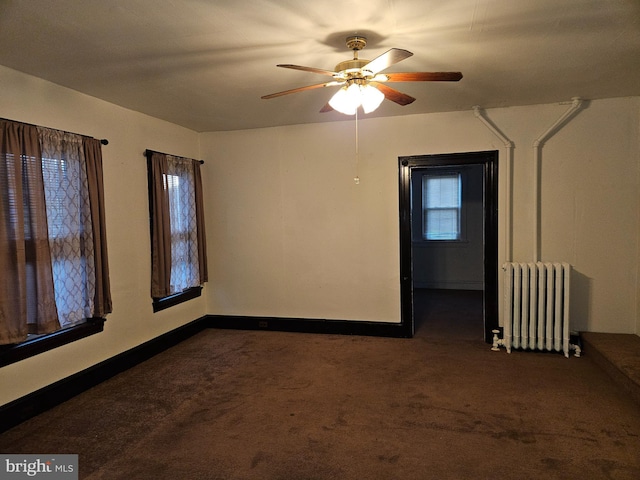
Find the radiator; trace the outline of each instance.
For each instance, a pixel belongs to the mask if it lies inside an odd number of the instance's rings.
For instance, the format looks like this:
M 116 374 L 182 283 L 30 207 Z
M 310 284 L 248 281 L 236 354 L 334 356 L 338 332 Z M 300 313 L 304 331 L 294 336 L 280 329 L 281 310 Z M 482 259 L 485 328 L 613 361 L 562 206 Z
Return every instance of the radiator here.
M 570 280 L 571 266 L 567 263 L 559 263 L 539 262 L 535 263 L 506 263 L 503 267 L 505 273 L 503 339 L 499 340 L 494 330 L 494 351 L 502 344 L 510 354 L 511 348 L 563 352 L 567 358 L 571 349 L 576 350 L 576 357 L 580 354 L 579 347 L 570 344 L 569 309 Z

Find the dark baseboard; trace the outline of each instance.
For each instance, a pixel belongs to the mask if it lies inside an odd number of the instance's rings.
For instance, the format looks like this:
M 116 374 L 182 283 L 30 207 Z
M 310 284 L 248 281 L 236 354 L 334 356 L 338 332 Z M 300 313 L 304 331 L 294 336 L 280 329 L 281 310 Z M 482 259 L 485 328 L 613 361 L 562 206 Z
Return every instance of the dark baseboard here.
M 306 333 L 338 334 L 347 335 L 378 336 L 401 338 L 411 338 L 411 333 L 407 326 L 400 323 L 338 320 L 287 318 L 215 315 L 206 315 L 207 326 L 214 328 L 227 329 L 281 331 L 289 332 Z
M 247 330 L 264 330 L 290 332 L 374 336 L 405 338 L 412 337 L 406 325 L 398 323 L 334 320 L 236 316 L 207 315 L 129 350 L 0 407 L 0 433 L 5 431 L 45 411 L 154 356 L 183 341 L 207 328 Z
M 206 316 L 196 320 L 95 365 L 0 407 L 0 433 L 69 399 L 110 378 L 140 363 L 198 333 L 207 327 Z

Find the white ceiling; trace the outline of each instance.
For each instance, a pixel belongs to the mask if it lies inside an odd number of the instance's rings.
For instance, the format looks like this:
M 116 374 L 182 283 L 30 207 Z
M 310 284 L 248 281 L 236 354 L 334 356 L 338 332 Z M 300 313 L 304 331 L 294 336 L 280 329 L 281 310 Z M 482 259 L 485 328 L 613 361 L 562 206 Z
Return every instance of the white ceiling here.
M 576 96 L 591 99 L 640 95 L 640 0 L 343 0 L 339 1 L 269 0 L 112 0 L 88 1 L 66 0 L 0 0 L 0 64 L 197 131 L 231 130 L 347 119 L 337 112 L 319 113 L 336 88 L 318 89 L 262 101 L 262 95 L 326 81 L 326 76 L 275 67 L 279 62 L 333 70 L 336 64 L 353 56 L 344 43 L 346 36 L 359 32 L 370 40 L 359 58 L 372 59 L 392 47 L 409 50 L 415 54 L 386 71 L 461 71 L 465 77 L 459 82 L 393 83 L 394 87 L 418 99 L 404 108 L 387 100 L 371 117 L 463 110 L 479 105 L 485 108 L 567 101 Z

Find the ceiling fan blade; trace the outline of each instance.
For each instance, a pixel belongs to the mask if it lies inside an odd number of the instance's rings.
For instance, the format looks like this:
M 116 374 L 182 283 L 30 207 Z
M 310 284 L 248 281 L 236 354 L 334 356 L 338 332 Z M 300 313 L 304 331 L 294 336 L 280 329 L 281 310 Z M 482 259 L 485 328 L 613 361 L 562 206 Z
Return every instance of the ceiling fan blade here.
M 373 80 L 377 81 L 400 82 L 425 81 L 459 81 L 463 76 L 461 72 L 413 72 L 409 73 L 390 73 L 377 75 Z
M 334 110 L 328 102 L 319 112 L 322 113 L 326 113 Z
M 363 69 L 375 74 L 413 55 L 413 53 L 402 49 L 392 48 L 374 59 L 365 65 Z
M 415 101 L 415 98 L 401 92 L 395 89 L 383 84 L 372 82 L 370 84 L 382 92 L 385 96 L 385 98 L 398 104 L 404 106 L 409 104 Z
M 263 99 L 269 99 L 289 94 L 325 87 L 333 86 L 342 84 L 339 82 L 328 82 L 324 83 L 295 88 L 288 90 L 267 95 L 260 97 Z
M 326 70 L 312 67 L 301 66 L 289 64 L 278 64 L 277 67 L 293 69 L 315 73 L 331 76 L 336 75 L 336 72 Z

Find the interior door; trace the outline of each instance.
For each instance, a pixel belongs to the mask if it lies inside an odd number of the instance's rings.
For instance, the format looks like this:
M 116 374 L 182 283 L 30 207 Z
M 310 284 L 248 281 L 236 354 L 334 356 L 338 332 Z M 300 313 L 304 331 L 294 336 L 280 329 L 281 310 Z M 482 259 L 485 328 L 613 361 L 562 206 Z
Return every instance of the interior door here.
M 498 221 L 497 211 L 498 199 L 498 151 L 493 151 L 399 157 L 400 235 L 401 323 L 409 330 L 411 337 L 415 331 L 413 296 L 414 284 L 413 240 L 415 236 L 415 226 L 412 217 L 415 196 L 411 192 L 416 187 L 411 185 L 416 172 L 424 172 L 431 168 L 450 169 L 456 166 L 467 166 L 478 165 L 482 166 L 483 186 L 483 210 L 484 236 L 483 263 L 484 267 L 483 278 L 483 298 L 484 336 L 487 343 L 492 343 L 492 330 L 498 327 L 498 237 L 497 233 Z

